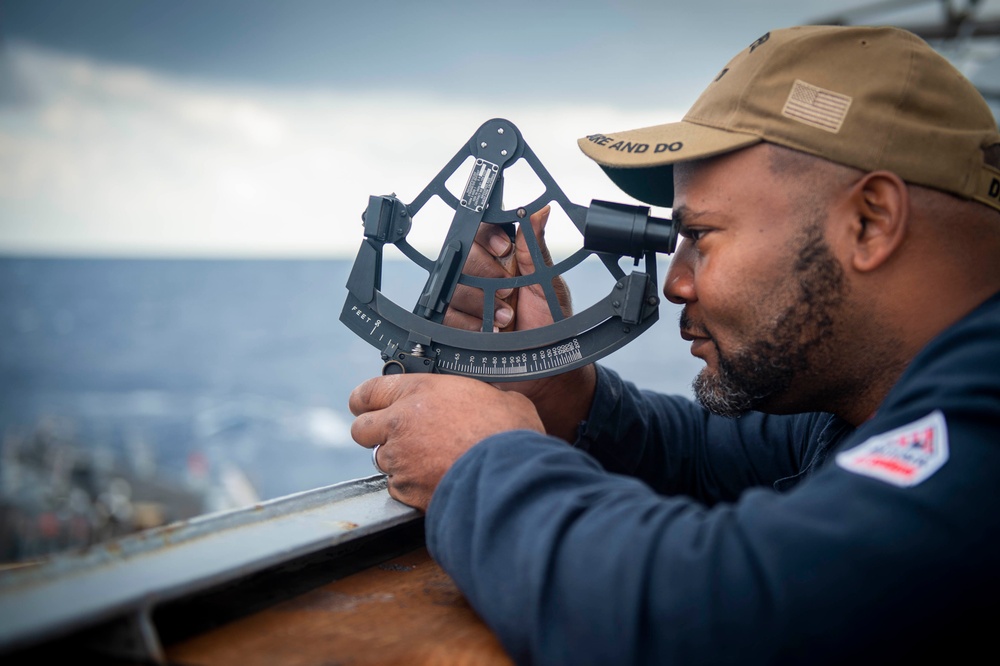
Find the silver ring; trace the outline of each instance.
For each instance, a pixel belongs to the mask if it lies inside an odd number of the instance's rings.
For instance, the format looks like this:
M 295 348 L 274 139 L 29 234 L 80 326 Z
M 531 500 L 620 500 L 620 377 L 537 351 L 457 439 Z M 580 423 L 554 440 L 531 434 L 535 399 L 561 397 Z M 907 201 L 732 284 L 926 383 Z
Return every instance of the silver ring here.
M 378 444 L 373 447 L 372 452 L 372 464 L 376 471 L 383 475 L 388 476 L 388 473 L 381 468 L 378 463 L 377 458 L 377 452 L 381 445 L 382 444 Z

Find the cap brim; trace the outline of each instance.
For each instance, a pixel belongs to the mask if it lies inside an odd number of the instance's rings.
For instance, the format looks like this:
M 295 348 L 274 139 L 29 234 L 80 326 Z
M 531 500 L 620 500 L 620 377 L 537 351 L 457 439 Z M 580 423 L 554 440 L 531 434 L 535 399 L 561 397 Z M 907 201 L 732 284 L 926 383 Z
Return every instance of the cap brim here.
M 701 159 L 729 152 L 762 142 L 761 137 L 755 134 L 731 131 L 685 121 L 608 134 L 594 134 L 577 140 L 581 150 L 598 164 L 618 187 L 634 198 L 652 205 L 670 207 L 673 202 L 673 164 Z

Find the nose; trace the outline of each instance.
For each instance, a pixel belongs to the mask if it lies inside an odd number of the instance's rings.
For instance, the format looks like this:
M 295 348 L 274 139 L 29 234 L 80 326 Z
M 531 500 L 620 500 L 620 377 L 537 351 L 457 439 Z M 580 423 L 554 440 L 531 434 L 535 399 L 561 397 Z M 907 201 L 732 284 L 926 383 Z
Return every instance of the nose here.
M 692 302 L 696 300 L 696 294 L 694 286 L 693 257 L 693 251 L 690 242 L 686 238 L 681 240 L 677 249 L 673 256 L 670 266 L 667 272 L 663 288 L 663 294 L 672 303 L 682 305 Z

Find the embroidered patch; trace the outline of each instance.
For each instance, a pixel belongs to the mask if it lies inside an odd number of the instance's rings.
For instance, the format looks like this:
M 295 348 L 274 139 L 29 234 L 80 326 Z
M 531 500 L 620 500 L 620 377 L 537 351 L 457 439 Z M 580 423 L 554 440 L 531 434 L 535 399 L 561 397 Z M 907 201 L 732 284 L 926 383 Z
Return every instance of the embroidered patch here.
M 930 477 L 947 462 L 949 455 L 947 426 L 943 414 L 938 410 L 929 415 L 902 427 L 870 438 L 858 446 L 840 453 L 836 457 L 837 464 L 849 471 L 879 479 L 901 487 L 915 486 Z
M 805 124 L 834 133 L 839 132 L 852 101 L 851 97 L 815 86 L 800 80 L 796 80 L 790 92 L 781 114 Z

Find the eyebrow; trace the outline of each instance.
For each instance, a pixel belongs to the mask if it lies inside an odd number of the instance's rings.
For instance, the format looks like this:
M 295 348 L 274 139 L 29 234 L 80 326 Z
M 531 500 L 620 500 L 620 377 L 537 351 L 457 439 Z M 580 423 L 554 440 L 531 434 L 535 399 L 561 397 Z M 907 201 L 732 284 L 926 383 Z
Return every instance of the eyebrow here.
M 685 206 L 683 205 L 672 209 L 671 217 L 680 227 L 684 227 L 694 223 L 700 218 L 710 213 L 708 213 L 693 211 Z
M 677 228 L 677 232 L 680 236 L 689 237 L 691 228 L 698 225 L 700 221 L 707 219 L 710 226 L 716 227 L 720 224 L 724 224 L 728 216 L 715 210 L 693 210 L 683 205 L 672 209 L 671 214 L 671 218 L 674 222 Z

